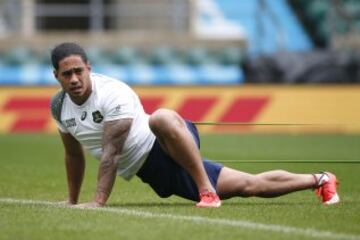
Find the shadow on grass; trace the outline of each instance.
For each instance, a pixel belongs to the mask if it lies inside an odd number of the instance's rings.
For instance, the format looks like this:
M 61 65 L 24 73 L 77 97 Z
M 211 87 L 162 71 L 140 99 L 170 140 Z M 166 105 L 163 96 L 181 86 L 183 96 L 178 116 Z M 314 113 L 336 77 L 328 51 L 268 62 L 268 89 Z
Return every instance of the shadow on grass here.
M 159 208 L 165 207 L 163 208 L 178 207 L 190 207 L 194 206 L 195 203 L 189 202 L 170 202 L 166 203 L 162 202 L 125 202 L 123 203 L 116 203 L 108 204 L 109 207 L 131 207 L 138 208 L 136 207 L 151 208 Z
M 145 208 L 162 208 L 185 207 L 193 207 L 195 206 L 195 202 L 188 201 L 190 202 L 130 202 L 114 203 L 107 205 L 110 207 L 132 207 L 136 208 L 140 207 Z M 265 207 L 282 206 L 313 206 L 319 204 L 316 202 L 284 202 L 286 201 L 278 202 L 271 201 L 265 202 L 267 201 L 261 202 L 250 202 L 248 201 L 244 202 L 240 201 L 236 202 L 230 202 L 225 200 L 224 202 L 223 200 L 223 206 L 226 207 L 230 206 L 239 207 L 263 206 Z
M 272 201 L 256 202 L 252 202 L 246 201 L 248 202 L 224 202 L 224 205 L 229 206 L 238 206 L 236 207 L 243 206 L 267 206 L 271 207 L 276 206 L 310 206 L 320 204 L 316 202 L 289 202 L 281 201 L 283 202 L 275 201 L 277 202 Z

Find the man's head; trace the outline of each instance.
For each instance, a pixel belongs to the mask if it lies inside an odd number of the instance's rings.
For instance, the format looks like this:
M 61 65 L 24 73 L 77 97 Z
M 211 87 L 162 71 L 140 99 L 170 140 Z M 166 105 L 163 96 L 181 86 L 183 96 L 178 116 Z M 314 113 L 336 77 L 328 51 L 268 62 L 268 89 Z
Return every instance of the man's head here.
M 85 52 L 82 47 L 74 43 L 62 43 L 54 48 L 51 53 L 51 58 L 54 69 L 54 75 L 61 85 L 64 91 L 68 93 L 70 97 L 75 103 L 80 105 L 85 102 L 91 93 L 91 84 L 90 75 L 91 67 L 89 63 Z
M 67 43 L 62 43 L 56 46 L 51 52 L 51 58 L 52 64 L 55 70 L 58 70 L 59 66 L 59 62 L 65 58 L 71 55 L 77 55 L 81 57 L 85 64 L 86 63 L 88 62 L 87 56 L 83 48 L 77 44 L 76 43 L 66 42 Z

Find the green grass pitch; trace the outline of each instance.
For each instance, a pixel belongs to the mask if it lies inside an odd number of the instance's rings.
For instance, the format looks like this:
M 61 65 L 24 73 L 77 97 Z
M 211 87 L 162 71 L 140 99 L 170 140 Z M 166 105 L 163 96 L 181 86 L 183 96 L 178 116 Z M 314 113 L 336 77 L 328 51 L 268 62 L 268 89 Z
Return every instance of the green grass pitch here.
M 320 170 L 327 170 L 335 172 L 341 181 L 339 191 L 342 201 L 339 205 L 327 207 L 321 205 L 311 190 L 287 195 L 283 197 L 270 199 L 250 198 L 238 198 L 225 201 L 220 209 L 196 209 L 193 202 L 174 197 L 159 199 L 150 188 L 137 179 L 127 182 L 118 178 L 107 207 L 102 210 L 81 210 L 61 207 L 48 203 L 64 200 L 67 192 L 62 146 L 58 135 L 28 135 L 0 135 L 1 158 L 0 163 L 0 239 L 142 239 L 302 239 L 360 239 L 360 163 L 316 163 L 316 161 L 353 161 L 360 160 L 360 135 L 202 135 L 201 150 L 204 156 L 221 161 L 228 166 L 253 173 L 274 169 L 283 169 L 296 172 L 316 172 Z M 81 196 L 81 202 L 90 201 L 94 195 L 98 162 L 88 156 L 86 174 Z M 232 160 L 246 161 L 272 160 L 315 161 L 310 163 L 240 163 Z

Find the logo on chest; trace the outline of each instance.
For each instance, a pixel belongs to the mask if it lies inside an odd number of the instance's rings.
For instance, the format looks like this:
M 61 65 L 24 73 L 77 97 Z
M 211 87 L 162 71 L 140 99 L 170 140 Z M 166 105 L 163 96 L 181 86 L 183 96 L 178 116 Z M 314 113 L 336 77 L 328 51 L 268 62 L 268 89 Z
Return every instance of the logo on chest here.
M 63 121 L 63 124 L 68 128 L 74 127 L 76 126 L 76 122 L 75 118 L 70 118 L 72 119 L 67 119 Z
M 81 121 L 84 121 L 87 115 L 87 112 L 85 111 L 84 110 L 81 116 Z
M 93 121 L 96 123 L 100 123 L 102 122 L 104 117 L 101 115 L 100 111 L 94 111 L 96 112 L 92 112 Z

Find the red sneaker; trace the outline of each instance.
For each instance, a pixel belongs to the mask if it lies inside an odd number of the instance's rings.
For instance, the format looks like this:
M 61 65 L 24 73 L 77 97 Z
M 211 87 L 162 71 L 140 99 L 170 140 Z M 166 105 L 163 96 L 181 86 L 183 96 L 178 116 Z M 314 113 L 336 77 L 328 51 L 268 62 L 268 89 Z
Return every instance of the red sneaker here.
M 316 189 L 316 193 L 319 197 L 321 199 L 322 203 L 326 205 L 330 205 L 335 204 L 340 202 L 340 199 L 336 191 L 338 182 L 336 176 L 333 174 L 329 172 L 325 172 L 322 174 L 325 174 L 328 178 L 328 180 L 323 183 L 323 184 Z M 321 176 L 320 180 L 322 178 Z
M 200 198 L 200 203 L 199 201 L 196 205 L 196 207 L 201 208 L 217 208 L 221 206 L 221 201 L 217 194 L 206 190 L 207 191 L 200 192 L 199 196 Z

